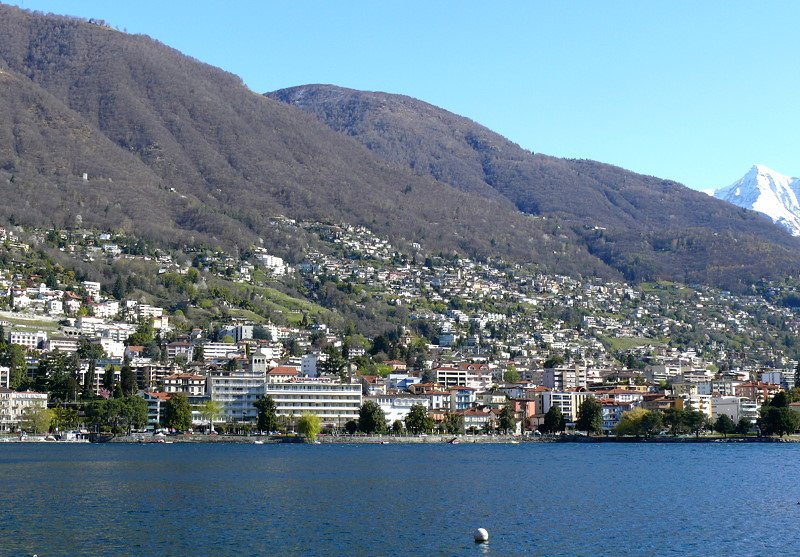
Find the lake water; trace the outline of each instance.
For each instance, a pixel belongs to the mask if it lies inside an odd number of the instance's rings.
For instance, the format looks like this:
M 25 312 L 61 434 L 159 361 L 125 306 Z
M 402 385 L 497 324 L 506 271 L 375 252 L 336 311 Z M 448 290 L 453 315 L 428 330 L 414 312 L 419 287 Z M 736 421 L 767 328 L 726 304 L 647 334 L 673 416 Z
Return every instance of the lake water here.
M 800 523 L 800 486 L 797 481 L 800 444 L 684 444 L 358 445 L 118 445 L 0 444 L 0 555 L 95 556 L 440 555 L 444 556 L 585 555 L 744 555 L 797 554 L 795 534 Z M 471 532 L 481 526 L 492 536 L 488 544 L 474 544 Z

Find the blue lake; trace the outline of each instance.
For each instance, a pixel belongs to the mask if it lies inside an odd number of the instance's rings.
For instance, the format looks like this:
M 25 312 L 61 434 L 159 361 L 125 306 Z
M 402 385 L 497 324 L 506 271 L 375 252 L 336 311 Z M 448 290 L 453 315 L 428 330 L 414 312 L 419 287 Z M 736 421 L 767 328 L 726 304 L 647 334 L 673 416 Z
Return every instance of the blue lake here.
M 358 445 L 68 445 L 2 444 L 0 450 L 0 555 L 91 556 L 443 555 L 572 555 L 744 555 L 797 554 L 793 534 L 800 523 L 800 487 L 797 483 L 800 444 L 684 444 Z M 490 543 L 476 545 L 470 536 L 477 527 L 489 530 Z

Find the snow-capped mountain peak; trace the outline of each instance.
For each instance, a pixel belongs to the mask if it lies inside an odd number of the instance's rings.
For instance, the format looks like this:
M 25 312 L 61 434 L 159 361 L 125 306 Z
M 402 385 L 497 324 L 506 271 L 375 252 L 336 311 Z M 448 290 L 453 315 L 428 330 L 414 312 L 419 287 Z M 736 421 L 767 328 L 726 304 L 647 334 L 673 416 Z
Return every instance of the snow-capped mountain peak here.
M 764 165 L 756 164 L 747 173 L 744 177 L 727 187 L 716 190 L 714 196 L 738 206 L 760 212 L 768 216 L 777 224 L 784 226 L 793 236 L 800 236 L 800 179 L 783 175 Z

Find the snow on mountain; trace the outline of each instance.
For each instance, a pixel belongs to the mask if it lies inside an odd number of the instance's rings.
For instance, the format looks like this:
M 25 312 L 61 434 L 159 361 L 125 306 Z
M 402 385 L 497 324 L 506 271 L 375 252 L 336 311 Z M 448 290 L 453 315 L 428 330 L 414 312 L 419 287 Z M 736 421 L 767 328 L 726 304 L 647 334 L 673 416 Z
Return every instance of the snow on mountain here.
M 714 196 L 738 206 L 760 212 L 768 216 L 776 223 L 786 228 L 794 236 L 800 236 L 800 179 L 783 175 L 765 166 L 757 164 L 752 167 L 744 177 L 727 187 L 716 190 Z

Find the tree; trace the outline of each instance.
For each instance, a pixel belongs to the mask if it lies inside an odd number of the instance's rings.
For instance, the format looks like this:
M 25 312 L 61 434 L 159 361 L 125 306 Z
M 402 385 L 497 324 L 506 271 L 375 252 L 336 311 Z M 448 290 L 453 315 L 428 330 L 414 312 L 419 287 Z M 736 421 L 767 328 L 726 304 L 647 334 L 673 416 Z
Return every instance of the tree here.
M 114 433 L 130 433 L 132 429 L 143 429 L 147 424 L 147 403 L 143 398 L 136 396 L 96 401 L 87 407 L 87 417 L 92 425 L 101 430 L 109 430 Z
M 369 400 L 363 403 L 359 410 L 358 426 L 360 431 L 367 433 L 380 433 L 384 431 L 386 427 L 386 421 L 384 412 L 376 402 Z
M 306 437 L 307 441 L 315 441 L 321 429 L 320 417 L 307 412 L 302 415 L 298 421 L 298 432 Z
M 325 360 L 320 362 L 320 372 L 324 374 L 333 375 L 341 375 L 345 368 L 346 368 L 347 362 L 339 350 L 333 346 L 329 346 L 324 350 L 327 357 Z
M 52 409 L 53 413 L 53 418 L 52 427 L 57 430 L 67 430 L 77 428 L 80 423 L 78 412 L 75 408 L 68 408 L 59 406 Z
M 258 411 L 257 418 L 257 429 L 260 431 L 274 432 L 278 429 L 277 407 L 273 399 L 269 394 L 256 401 L 253 405 Z
M 114 283 L 111 290 L 112 295 L 118 300 L 122 300 L 126 294 L 125 283 L 122 278 L 122 276 L 118 274 Z
M 660 412 L 647 411 L 642 408 L 635 408 L 631 410 L 623 413 L 619 422 L 615 428 L 615 434 L 619 436 L 630 435 L 638 437 L 644 436 L 645 438 L 649 437 L 654 433 L 659 430 L 662 424 L 662 417 Z
M 79 345 L 77 353 L 80 358 L 86 360 L 97 360 L 103 358 L 105 354 L 103 347 L 99 344 L 91 341 L 85 338 L 80 338 Z
M 396 435 L 398 435 L 402 433 L 404 429 L 404 425 L 402 421 L 398 419 L 393 422 L 392 427 L 392 432 Z
M 88 398 L 94 396 L 94 387 L 96 372 L 96 360 L 93 359 L 89 361 L 88 368 L 87 372 L 85 373 L 83 386 L 81 396 L 84 398 Z
M 130 435 L 131 429 L 142 429 L 146 427 L 148 419 L 148 412 L 147 403 L 142 397 L 136 396 L 130 396 L 122 399 L 120 405 L 121 423 Z
M 663 425 L 662 414 L 658 412 L 649 411 L 642 417 L 641 424 L 642 431 L 647 438 L 659 432 Z
M 437 379 L 437 376 L 435 371 L 431 369 L 426 369 L 422 371 L 421 379 L 421 383 L 436 383 Z
M 78 364 L 76 355 L 70 355 L 56 350 L 41 357 L 36 371 L 35 382 L 35 389 L 40 392 L 50 392 L 51 400 L 60 401 L 76 400 L 79 388 L 77 377 L 77 370 Z
M 444 426 L 447 433 L 454 434 L 461 434 L 465 433 L 465 422 L 464 415 L 453 412 L 450 412 L 445 415 L 444 422 Z
M 109 364 L 103 373 L 103 388 L 110 393 L 114 392 L 117 380 L 116 377 L 116 371 L 113 366 Z
M 688 409 L 690 410 L 684 410 L 685 422 L 688 429 L 695 434 L 696 437 L 699 437 L 699 432 L 704 429 L 707 423 L 707 417 L 702 411 Z
M 23 411 L 20 424 L 24 431 L 36 434 L 44 433 L 48 431 L 54 417 L 52 410 L 42 407 L 28 407 Z
M 514 410 L 511 404 L 506 404 L 501 410 L 499 417 L 499 429 L 504 432 L 515 431 L 517 422 Z
M 218 401 L 212 400 L 208 400 L 200 405 L 200 415 L 209 422 L 209 430 L 213 431 L 214 429 L 213 423 L 222 415 L 222 405 Z
M 729 433 L 733 433 L 735 431 L 736 427 L 731 417 L 726 414 L 720 414 L 714 424 L 714 430 L 719 433 L 723 434 L 725 438 Z
M 564 431 L 566 427 L 566 421 L 561 411 L 560 407 L 556 405 L 552 405 L 551 407 L 545 415 L 544 420 L 539 429 L 544 433 L 555 433 Z
M 164 425 L 169 428 L 179 431 L 185 431 L 191 429 L 192 422 L 191 409 L 186 395 L 182 393 L 177 393 L 172 395 L 165 405 L 164 421 Z
M 671 407 L 663 411 L 663 422 L 666 427 L 668 427 L 673 436 L 683 432 L 685 429 L 686 422 L 685 410 L 678 408 Z
M 769 402 L 769 406 L 775 407 L 777 408 L 788 407 L 789 403 L 788 397 L 785 391 L 780 391 L 773 396 L 773 397 Z
M 139 346 L 145 346 L 154 341 L 155 337 L 155 331 L 153 325 L 152 320 L 145 318 L 140 320 L 135 333 L 129 336 L 128 341 L 128 345 Z
M 564 359 L 561 355 L 557 355 L 549 358 L 544 362 L 543 366 L 545 369 L 552 368 L 559 366 L 564 364 Z
M 126 359 L 122 365 L 120 379 L 120 386 L 124 397 L 133 396 L 137 391 L 137 386 L 135 373 L 128 360 Z
M 763 433 L 767 435 L 778 435 L 782 437 L 786 434 L 794 433 L 800 426 L 800 414 L 787 407 L 776 407 L 769 405 L 759 420 L 759 424 Z
M 513 365 L 509 365 L 506 370 L 503 374 L 503 381 L 506 383 L 517 383 L 520 379 L 520 375 L 515 366 Z
M 257 340 L 269 340 L 269 341 L 273 340 L 270 332 L 267 328 L 262 325 L 255 325 L 253 329 L 253 338 Z
M 14 390 L 20 389 L 26 384 L 28 375 L 27 363 L 25 357 L 26 351 L 23 346 L 15 344 L 8 344 L 4 343 L 0 348 L 0 364 L 9 367 L 9 387 Z M 4 337 L 0 337 L 4 340 Z
M 405 418 L 405 425 L 408 430 L 416 434 L 426 432 L 432 430 L 434 426 L 434 421 L 428 414 L 427 410 L 423 404 L 413 404 L 410 409 L 409 412 Z
M 597 434 L 601 433 L 603 424 L 602 417 L 602 405 L 594 398 L 588 398 L 581 403 L 579 408 L 578 417 L 576 424 L 576 429 L 580 431 L 585 431 L 589 434 Z
M 351 435 L 355 434 L 358 430 L 358 422 L 355 420 L 349 420 L 349 421 L 345 423 L 345 429 L 347 433 Z
M 753 425 L 751 421 L 743 417 L 737 422 L 735 432 L 741 435 L 745 435 L 749 433 Z

